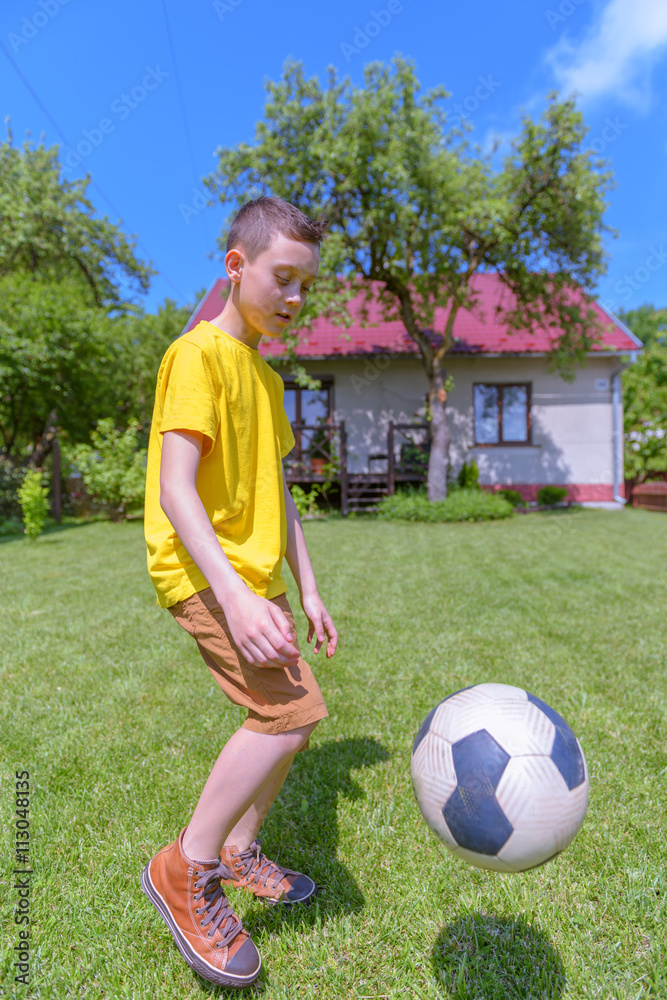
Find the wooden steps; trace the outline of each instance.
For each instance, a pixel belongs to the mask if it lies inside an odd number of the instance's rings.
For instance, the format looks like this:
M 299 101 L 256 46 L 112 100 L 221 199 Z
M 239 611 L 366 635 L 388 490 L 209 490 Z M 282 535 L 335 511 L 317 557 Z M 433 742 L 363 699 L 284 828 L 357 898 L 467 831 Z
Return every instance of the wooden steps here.
M 376 509 L 380 501 L 388 495 L 387 481 L 386 476 L 374 476 L 366 474 L 350 474 L 348 478 L 348 511 L 371 511 Z

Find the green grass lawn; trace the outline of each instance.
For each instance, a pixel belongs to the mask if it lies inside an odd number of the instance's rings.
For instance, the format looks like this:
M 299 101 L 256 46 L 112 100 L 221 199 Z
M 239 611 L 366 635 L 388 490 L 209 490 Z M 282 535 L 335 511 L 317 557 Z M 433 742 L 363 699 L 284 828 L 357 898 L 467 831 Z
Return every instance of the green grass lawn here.
M 308 522 L 305 527 L 322 594 L 342 634 L 335 660 L 312 659 L 331 712 L 298 760 L 262 832 L 267 855 L 312 875 L 323 888 L 314 906 L 284 915 L 236 892 L 232 900 L 263 954 L 263 973 L 250 995 L 268 998 L 455 998 L 459 1000 L 558 1000 L 562 998 L 667 998 L 666 866 L 667 692 L 665 643 L 667 517 L 642 511 L 586 511 L 518 516 L 507 522 L 429 525 L 359 520 Z M 97 523 L 51 533 L 31 544 L 21 539 L 0 544 L 3 611 L 0 627 L 2 699 L 2 976 L 7 997 L 169 1000 L 233 995 L 199 979 L 183 962 L 167 929 L 139 888 L 139 874 L 146 861 L 184 826 L 218 750 L 242 719 L 211 679 L 191 639 L 156 604 L 146 571 L 141 522 L 121 525 Z M 432 706 L 457 688 L 484 681 L 516 683 L 546 700 L 566 718 L 583 743 L 591 776 L 590 804 L 584 827 L 570 849 L 546 866 L 516 877 L 478 871 L 451 856 L 427 830 L 414 801 L 409 775 L 410 749 L 419 724 Z M 14 771 L 31 772 L 31 986 L 14 983 L 13 858 Z M 292 604 L 299 601 L 290 577 Z

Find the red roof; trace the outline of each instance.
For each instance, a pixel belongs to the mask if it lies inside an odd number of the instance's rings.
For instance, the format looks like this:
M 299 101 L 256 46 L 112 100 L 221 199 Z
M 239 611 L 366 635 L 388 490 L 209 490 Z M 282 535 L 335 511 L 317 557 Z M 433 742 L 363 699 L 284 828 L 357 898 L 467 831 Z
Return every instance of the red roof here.
M 454 354 L 543 354 L 550 350 L 560 331 L 546 327 L 533 334 L 523 330 L 514 331 L 494 312 L 499 304 L 506 311 L 514 306 L 514 296 L 495 274 L 475 274 L 470 284 L 477 295 L 478 303 L 472 310 L 459 310 L 454 323 Z M 418 354 L 418 349 L 399 320 L 382 320 L 379 303 L 373 300 L 367 304 L 368 322 L 378 326 L 362 326 L 359 316 L 362 299 L 361 295 L 347 303 L 353 319 L 351 326 L 346 328 L 320 317 L 314 321 L 312 330 L 301 333 L 296 353 L 302 359 L 344 356 L 360 356 L 380 353 L 403 354 Z M 592 307 L 606 326 L 602 344 L 593 351 L 641 351 L 642 344 L 621 321 L 608 312 L 598 302 L 593 302 Z M 210 320 L 221 312 L 223 305 L 222 293 L 228 285 L 228 279 L 217 278 L 193 314 L 184 332 L 191 329 L 201 320 Z M 281 344 L 273 341 L 263 341 L 260 347 L 261 354 L 280 355 L 284 349 Z M 450 306 L 436 309 L 434 323 L 435 332 L 443 331 Z M 583 305 L 583 295 L 575 295 Z

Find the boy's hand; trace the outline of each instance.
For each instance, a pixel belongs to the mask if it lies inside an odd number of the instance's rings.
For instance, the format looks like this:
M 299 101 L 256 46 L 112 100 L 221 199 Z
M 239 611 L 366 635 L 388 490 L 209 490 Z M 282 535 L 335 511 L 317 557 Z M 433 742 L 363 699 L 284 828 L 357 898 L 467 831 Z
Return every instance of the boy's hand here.
M 259 667 L 283 667 L 298 664 L 299 652 L 292 642 L 293 636 L 287 619 L 282 610 L 270 601 L 256 595 L 244 585 L 221 602 L 234 641 L 245 658 L 251 665 Z
M 331 617 L 317 592 L 309 595 L 302 595 L 301 604 L 310 624 L 307 638 L 308 644 L 316 636 L 316 643 L 313 651 L 316 655 L 327 639 L 326 654 L 328 658 L 332 657 L 337 649 L 338 634 Z

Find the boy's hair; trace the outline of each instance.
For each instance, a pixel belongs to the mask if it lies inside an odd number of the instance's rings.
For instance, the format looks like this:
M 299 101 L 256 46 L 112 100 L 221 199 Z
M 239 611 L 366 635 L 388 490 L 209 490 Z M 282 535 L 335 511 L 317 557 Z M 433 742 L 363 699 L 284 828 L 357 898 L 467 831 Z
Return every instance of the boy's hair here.
M 242 249 L 251 263 L 270 246 L 276 237 L 280 235 L 302 242 L 311 242 L 320 245 L 329 226 L 326 220 L 314 221 L 289 202 L 278 198 L 262 196 L 243 205 L 232 222 L 226 245 L 226 252 L 234 248 Z

